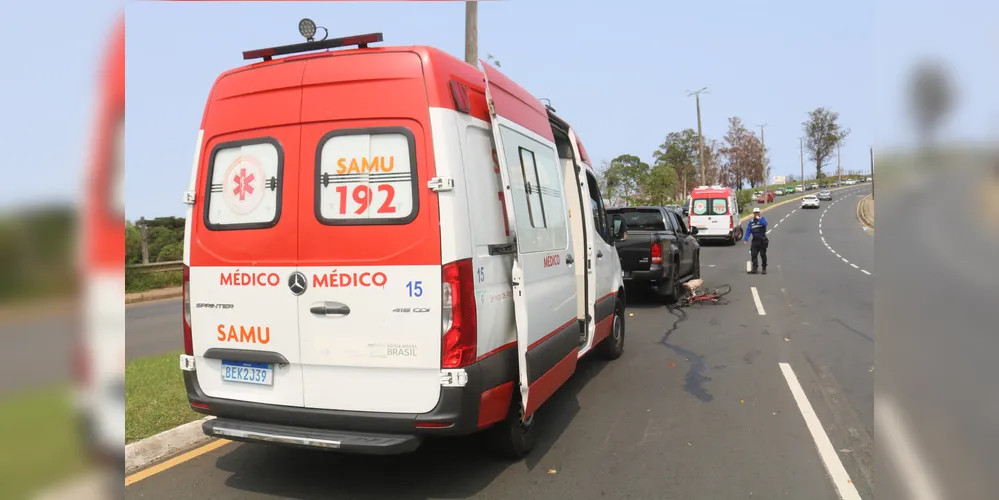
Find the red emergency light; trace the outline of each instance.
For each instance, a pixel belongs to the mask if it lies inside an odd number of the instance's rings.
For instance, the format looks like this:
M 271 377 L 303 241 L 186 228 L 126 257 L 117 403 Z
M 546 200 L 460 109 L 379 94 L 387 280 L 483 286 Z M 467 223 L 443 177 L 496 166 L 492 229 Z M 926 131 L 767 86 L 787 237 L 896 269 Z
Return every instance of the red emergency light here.
M 275 56 L 286 55 L 319 50 L 353 46 L 363 49 L 368 47 L 369 43 L 383 42 L 383 33 L 371 33 L 359 35 L 315 41 L 275 47 L 252 50 L 243 52 L 243 59 L 246 60 L 261 58 L 265 61 L 269 61 Z

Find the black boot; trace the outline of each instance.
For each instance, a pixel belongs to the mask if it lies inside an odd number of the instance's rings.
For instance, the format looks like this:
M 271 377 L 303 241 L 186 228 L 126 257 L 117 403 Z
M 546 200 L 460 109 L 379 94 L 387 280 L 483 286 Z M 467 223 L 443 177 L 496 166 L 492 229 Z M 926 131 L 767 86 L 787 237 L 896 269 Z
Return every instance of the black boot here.
M 747 274 L 758 274 L 758 272 L 756 268 L 753 268 L 753 269 L 747 272 Z
M 766 267 L 763 267 L 762 270 L 762 274 L 765 275 L 767 274 L 767 270 Z

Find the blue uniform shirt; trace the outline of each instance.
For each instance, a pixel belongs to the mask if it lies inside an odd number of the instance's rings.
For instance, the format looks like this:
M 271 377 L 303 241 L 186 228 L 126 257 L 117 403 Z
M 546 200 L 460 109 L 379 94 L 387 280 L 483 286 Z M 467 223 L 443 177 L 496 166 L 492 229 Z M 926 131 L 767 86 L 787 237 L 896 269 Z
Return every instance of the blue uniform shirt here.
M 744 241 L 748 241 L 751 235 L 753 236 L 754 240 L 762 239 L 766 237 L 767 225 L 768 224 L 764 216 L 760 215 L 759 219 L 751 219 L 747 226 L 744 237 Z

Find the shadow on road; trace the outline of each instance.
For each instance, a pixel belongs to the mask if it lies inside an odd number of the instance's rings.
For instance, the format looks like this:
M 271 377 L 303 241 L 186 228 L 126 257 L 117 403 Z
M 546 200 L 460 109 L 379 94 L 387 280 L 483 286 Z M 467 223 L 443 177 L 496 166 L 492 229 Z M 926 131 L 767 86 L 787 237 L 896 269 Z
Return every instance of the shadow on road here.
M 509 467 L 525 467 L 531 472 L 535 469 L 569 426 L 580 410 L 577 395 L 586 385 L 605 368 L 605 361 L 588 356 L 580 361 L 576 373 L 539 411 L 540 435 L 534 451 L 521 465 L 490 456 L 481 435 L 427 441 L 413 454 L 386 457 L 349 455 L 257 445 L 242 444 L 217 459 L 215 467 L 232 474 L 225 482 L 228 487 L 244 491 L 295 499 L 353 498 L 407 500 L 434 498 L 468 498 L 481 492 Z

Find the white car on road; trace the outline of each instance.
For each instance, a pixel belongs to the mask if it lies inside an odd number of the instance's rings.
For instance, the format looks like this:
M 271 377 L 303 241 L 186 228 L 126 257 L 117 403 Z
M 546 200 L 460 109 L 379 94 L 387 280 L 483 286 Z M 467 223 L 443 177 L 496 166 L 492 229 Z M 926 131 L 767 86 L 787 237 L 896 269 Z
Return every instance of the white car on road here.
M 801 208 L 816 208 L 816 209 L 820 207 L 820 202 L 816 195 L 807 195 L 802 198 Z

